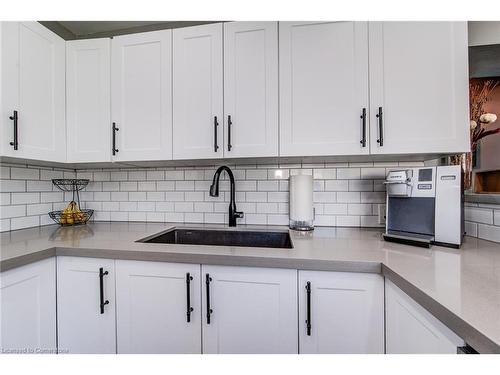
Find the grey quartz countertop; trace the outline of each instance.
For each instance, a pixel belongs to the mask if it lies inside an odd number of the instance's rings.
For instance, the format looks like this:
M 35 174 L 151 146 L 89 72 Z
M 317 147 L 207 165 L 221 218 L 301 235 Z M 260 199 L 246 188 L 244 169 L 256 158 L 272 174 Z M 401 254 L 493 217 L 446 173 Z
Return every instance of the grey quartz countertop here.
M 426 249 L 382 241 L 380 229 L 337 228 L 321 227 L 307 233 L 291 232 L 293 249 L 248 248 L 240 247 L 161 244 L 135 242 L 138 240 L 173 227 L 222 228 L 222 225 L 185 225 L 162 223 L 118 223 L 96 223 L 83 226 L 62 228 L 55 225 L 0 233 L 0 270 L 4 271 L 55 255 L 65 255 L 89 257 L 244 266 L 272 267 L 314 270 L 382 273 L 428 310 L 479 352 L 500 353 L 500 244 L 478 239 L 467 237 L 461 249 L 457 250 L 436 246 Z M 287 230 L 287 227 L 241 226 L 236 230 Z

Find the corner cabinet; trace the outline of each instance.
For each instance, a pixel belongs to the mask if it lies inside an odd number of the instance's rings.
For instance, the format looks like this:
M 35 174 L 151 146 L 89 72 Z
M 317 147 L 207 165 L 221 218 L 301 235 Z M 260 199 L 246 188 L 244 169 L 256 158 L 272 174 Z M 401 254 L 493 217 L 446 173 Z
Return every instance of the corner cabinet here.
M 67 140 L 67 162 L 98 162 L 111 161 L 110 101 L 110 39 L 104 38 L 102 39 L 76 40 L 66 42 L 66 86 Z
M 58 347 L 59 353 L 69 353 L 73 354 L 94 353 L 105 354 L 116 353 L 115 282 L 114 260 L 106 259 L 75 257 L 57 256 L 57 312 L 58 334 Z
M 203 290 L 202 294 L 203 328 L 203 353 L 240 354 L 270 354 L 297 353 L 297 270 L 242 267 L 202 266 Z
M 172 75 L 171 71 L 172 57 L 172 30 L 163 30 L 151 32 L 125 35 L 114 37 L 111 41 L 111 123 L 109 129 L 112 138 L 111 147 L 113 161 L 129 161 L 172 160 Z
M 386 348 L 387 354 L 457 354 L 457 348 L 465 345 L 463 340 L 400 289 L 390 281 L 386 280 L 385 286 L 386 322 Z
M 469 152 L 469 111 L 467 22 L 369 22 L 370 98 L 371 154 L 460 153 Z
M 142 353 L 201 354 L 201 321 L 200 264 L 177 264 L 171 263 L 116 260 L 117 337 L 117 353 Z
M 360 155 L 369 153 L 369 144 L 368 133 L 369 129 L 368 66 L 368 22 L 279 22 L 280 103 L 280 156 Z
M 219 158 L 223 156 L 223 60 L 222 39 L 223 27 L 220 23 L 185 28 L 181 28 L 173 30 L 173 144 L 173 159 L 208 159 Z
M 381 275 L 356 273 L 312 271 L 299 271 L 299 352 L 303 354 L 383 354 L 385 350 L 384 345 L 384 279 Z
M 0 329 L 0 352 L 17 354 L 30 353 L 47 353 L 52 354 L 56 353 L 56 275 L 55 258 L 43 260 L 11 270 L 0 273 L 0 298 L 1 302 L 0 317 L 1 322 Z
M 58 162 L 66 162 L 65 90 L 65 41 L 61 38 L 37 22 L 1 22 L 1 64 L 1 117 L 0 121 L 2 138 L 1 151 L 2 156 Z

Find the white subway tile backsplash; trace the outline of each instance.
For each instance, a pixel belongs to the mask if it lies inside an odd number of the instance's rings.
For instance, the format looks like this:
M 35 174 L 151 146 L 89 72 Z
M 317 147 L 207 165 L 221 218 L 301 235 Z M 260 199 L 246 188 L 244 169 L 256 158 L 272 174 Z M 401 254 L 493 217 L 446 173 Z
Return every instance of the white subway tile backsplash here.
M 120 183 L 118 182 L 104 182 L 103 181 L 102 186 L 103 191 L 109 191 L 111 192 L 120 190 Z
M 465 210 L 465 219 L 468 221 L 480 223 L 491 224 L 493 224 L 493 210 L 491 209 L 482 208 L 466 207 Z
M 346 215 L 348 211 L 348 205 L 344 203 L 336 203 L 332 204 L 324 204 L 322 212 L 327 215 Z
M 268 181 L 258 181 L 257 188 L 257 190 L 262 191 L 278 191 L 279 189 L 279 181 L 275 180 L 270 180 Z
M 338 193 L 332 192 L 314 192 L 313 195 L 313 201 L 319 203 L 331 203 L 336 202 L 336 194 Z
M 249 202 L 267 202 L 268 193 L 266 192 L 247 192 L 245 196 L 246 196 L 246 201 Z
M 122 191 L 129 191 L 129 192 L 138 190 L 138 183 L 135 181 L 124 181 L 119 183 L 120 189 Z
M 148 212 L 151 211 L 155 211 L 155 202 L 137 202 L 137 210 L 140 211 L 144 211 Z
M 360 217 L 358 216 L 345 216 L 339 215 L 341 216 L 336 216 L 336 226 L 341 227 L 359 227 L 360 225 Z
M 39 169 L 31 168 L 21 168 L 11 167 L 10 170 L 10 178 L 14 180 L 16 179 L 25 180 L 39 180 L 40 178 L 40 171 Z
M 478 224 L 473 222 L 465 221 L 465 231 L 467 236 L 476 237 L 478 237 Z
M 54 186 L 51 181 L 33 181 L 29 180 L 27 181 L 26 182 L 26 190 L 29 192 L 48 192 L 53 191 Z
M 40 201 L 40 193 L 12 193 L 11 196 L 11 203 L 14 204 L 30 204 L 39 203 Z
M 178 191 L 192 191 L 196 190 L 194 188 L 195 186 L 194 181 L 176 181 L 175 184 L 175 189 Z
M 361 168 L 361 176 L 360 174 L 361 179 L 385 179 L 386 175 L 386 169 L 384 168 Z
M 0 166 L 0 179 L 10 179 L 10 167 L 4 166 Z
M 166 193 L 162 192 L 150 191 L 152 192 L 147 192 L 147 195 L 146 200 L 151 201 L 163 201 L 165 198 L 165 194 Z M 129 192 L 129 196 L 130 198 L 130 194 Z
M 357 191 L 373 191 L 373 181 L 371 180 L 349 180 L 349 190 L 350 192 Z
M 349 181 L 347 180 L 328 180 L 326 181 L 325 182 L 325 191 L 348 191 L 349 189 Z
M 0 191 L 3 192 L 22 192 L 26 191 L 26 181 L 22 180 L 0 180 Z
M 18 217 L 21 217 L 26 215 L 26 206 L 24 205 L 12 205 L 8 206 L 2 206 L 0 210 L 0 218 L 2 219 Z
M 157 181 L 156 184 L 157 188 L 155 188 L 159 191 L 174 191 L 175 189 L 175 181 Z
M 314 169 L 313 173 L 314 179 L 331 180 L 332 180 L 336 179 L 337 171 L 336 169 L 326 168 L 328 169 Z
M 42 203 L 57 202 L 61 202 L 64 200 L 64 196 L 63 192 L 43 192 L 41 193 L 40 194 L 40 202 Z
M 128 180 L 133 181 L 145 181 L 146 179 L 146 171 L 129 171 L 128 174 Z
M 360 202 L 360 192 L 354 192 L 337 192 L 337 202 L 342 203 L 353 203 Z
M 10 205 L 11 203 L 11 199 L 10 201 L 11 194 L 9 193 L 0 192 L 0 205 L 4 206 L 5 205 Z
M 232 166 L 236 181 L 236 195 L 237 209 L 244 212 L 246 216 L 237 223 L 280 225 L 288 225 L 289 199 L 289 175 L 298 173 L 313 174 L 314 178 L 315 226 L 348 226 L 379 227 L 384 225 L 378 223 L 378 207 L 385 204 L 385 186 L 383 182 L 387 168 L 420 165 L 420 163 L 376 162 L 372 163 L 329 163 L 270 165 L 242 165 Z M 211 197 L 208 193 L 216 167 L 138 168 L 115 170 L 81 170 L 76 173 L 79 178 L 88 178 L 92 181 L 81 194 L 82 207 L 95 209 L 93 221 L 126 221 L 131 220 L 160 222 L 227 223 L 229 199 L 229 182 L 226 173 L 221 174 L 219 197 Z M 51 179 L 75 175 L 75 171 L 46 168 L 27 168 L 23 166 L 1 165 L 0 196 L 2 205 L 0 227 L 1 231 L 21 228 L 30 225 L 43 225 L 51 223 L 47 211 L 65 208 L 72 197 L 71 193 L 65 194 L 52 186 Z M 467 234 L 494 240 L 500 224 L 500 206 L 467 204 Z
M 128 173 L 125 171 L 114 171 L 110 172 L 110 177 L 111 181 L 124 181 L 128 180 Z
M 249 180 L 266 180 L 268 175 L 268 171 L 264 169 L 250 169 L 246 171 L 246 179 Z
M 257 203 L 256 206 L 256 212 L 259 213 L 267 213 L 265 214 L 277 213 L 278 211 L 278 203 L 273 202 L 269 202 L 267 203 Z
M 15 230 L 20 229 L 37 226 L 40 225 L 40 217 L 38 216 L 26 216 L 24 217 L 20 217 L 12 218 L 11 220 L 10 227 L 11 225 L 11 230 Z
M 341 180 L 342 179 L 359 179 L 360 177 L 360 168 L 338 168 L 337 171 L 337 179 Z
M 483 224 L 478 224 L 478 237 L 483 239 L 490 240 L 488 241 L 500 242 L 500 226 L 496 226 Z
M 165 178 L 165 171 L 161 171 L 161 170 L 159 171 L 147 171 L 146 175 L 146 179 L 149 180 L 164 180 Z

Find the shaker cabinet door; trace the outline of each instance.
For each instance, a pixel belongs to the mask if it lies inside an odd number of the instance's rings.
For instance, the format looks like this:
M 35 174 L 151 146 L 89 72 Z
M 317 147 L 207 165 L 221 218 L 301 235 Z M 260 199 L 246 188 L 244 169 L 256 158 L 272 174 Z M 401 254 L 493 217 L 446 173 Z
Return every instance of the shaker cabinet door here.
M 225 141 L 224 150 L 224 157 L 265 157 L 278 156 L 278 22 L 230 22 L 224 24 L 224 137 Z
M 65 41 L 57 35 L 37 22 L 1 22 L 1 29 L 1 100 L 2 114 L 1 118 L 2 132 L 2 155 L 6 156 L 47 161 L 66 162 L 65 93 Z M 13 118 L 16 111 L 17 121 Z M 16 121 L 18 131 L 14 129 Z
M 467 22 L 370 22 L 369 30 L 370 40 L 370 84 L 371 154 L 462 153 L 469 150 L 469 127 Z
M 395 284 L 388 280 L 385 281 L 385 301 L 386 309 L 385 313 L 386 325 L 386 346 L 387 354 L 457 354 L 457 347 L 466 345 L 463 340 L 395 285 Z
M 0 293 L 1 305 L 0 318 L 1 322 L 0 331 L 0 353 L 56 353 L 56 279 L 55 258 L 50 258 L 0 273 Z
M 221 23 L 211 24 L 177 29 L 173 30 L 173 159 L 206 159 L 219 158 L 223 156 L 223 144 L 224 140 L 223 129 L 223 46 L 222 33 L 223 27 Z
M 114 260 L 106 259 L 75 257 L 57 256 L 57 311 L 58 333 L 58 348 L 60 353 L 82 354 L 86 353 L 105 354 L 116 353 L 115 304 L 115 283 Z
M 144 354 L 164 353 L 169 354 L 201 354 L 201 323 L 200 264 L 179 264 L 171 263 L 116 260 L 117 333 L 117 353 Z
M 202 285 L 203 353 L 244 354 L 260 354 L 297 353 L 297 270 L 215 266 L 202 266 Z
M 320 354 L 384 354 L 384 280 L 381 275 L 356 273 L 312 271 L 299 271 L 299 353 Z
M 151 32 L 125 35 L 114 37 L 111 42 L 112 53 L 111 60 L 112 122 L 118 130 L 113 131 L 110 123 L 109 128 L 115 140 L 115 150 L 112 154 L 115 161 L 129 161 L 172 160 L 172 130 L 171 63 L 172 56 L 171 29 Z
M 302 156 L 349 155 L 369 154 L 368 85 L 368 22 L 279 22 L 280 106 L 280 156 Z
M 102 39 L 76 40 L 66 42 L 66 72 L 67 82 L 66 89 L 67 111 L 67 146 L 68 162 L 111 162 L 110 100 L 110 39 L 104 38 Z

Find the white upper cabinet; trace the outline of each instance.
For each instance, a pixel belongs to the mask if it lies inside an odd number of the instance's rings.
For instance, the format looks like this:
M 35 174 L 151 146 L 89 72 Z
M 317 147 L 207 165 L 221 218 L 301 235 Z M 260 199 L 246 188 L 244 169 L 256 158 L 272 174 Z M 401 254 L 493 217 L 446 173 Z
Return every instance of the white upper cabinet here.
M 203 290 L 202 297 L 203 309 L 203 353 L 236 354 L 297 354 L 297 271 L 289 269 L 274 269 L 243 267 L 209 266 L 202 265 Z
M 371 22 L 370 27 L 370 84 L 371 154 L 396 154 L 450 152 L 457 153 L 469 151 L 468 76 L 467 22 Z M 377 117 L 380 108 L 382 116 Z
M 66 42 L 66 65 L 67 137 L 67 154 L 68 162 L 96 162 L 111 161 L 110 99 L 110 38 L 100 39 L 78 40 Z
M 299 353 L 316 354 L 384 354 L 384 278 L 378 274 L 372 274 L 337 272 L 299 271 Z
M 173 159 L 204 159 L 219 158 L 223 156 L 223 58 L 223 47 L 222 43 L 223 27 L 221 23 L 218 23 L 186 28 L 173 29 Z
M 231 22 L 224 24 L 224 106 L 225 118 L 224 137 L 225 141 L 224 150 L 224 157 L 261 157 L 278 156 L 278 37 L 277 22 Z
M 172 127 L 171 66 L 172 50 L 170 29 L 151 32 L 125 35 L 112 38 L 111 44 L 111 89 L 112 93 L 111 120 L 118 130 L 112 132 L 112 124 L 109 125 L 110 132 L 114 133 L 116 147 L 112 159 L 118 161 L 170 160 L 172 156 Z
M 2 136 L 2 155 L 30 159 L 60 162 L 66 162 L 65 101 L 65 41 L 61 38 L 37 22 L 1 22 L 1 90 L 2 110 L 1 114 Z M 13 128 L 17 121 L 17 133 Z M 14 121 L 14 110 L 18 119 Z
M 24 349 L 29 353 L 56 353 L 56 279 L 55 258 L 51 258 L 0 273 L 0 303 L 1 307 L 0 352 L 5 353 L 14 353 L 22 354 Z
M 78 257 L 57 256 L 57 308 L 58 348 L 60 353 L 81 354 L 87 353 L 106 354 L 116 353 L 115 285 L 114 260 Z
M 201 319 L 200 264 L 177 264 L 171 263 L 116 260 L 117 325 L 117 353 L 137 353 L 196 354 L 201 354 Z
M 368 126 L 368 22 L 279 22 L 280 109 L 280 156 L 352 155 L 369 153 Z M 363 109 L 367 114 L 363 128 Z

